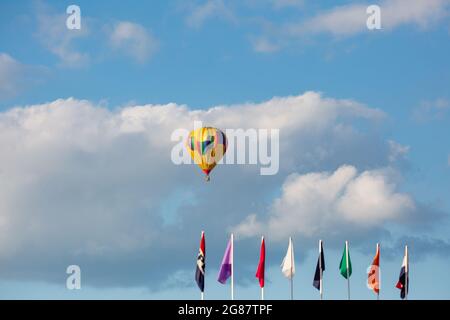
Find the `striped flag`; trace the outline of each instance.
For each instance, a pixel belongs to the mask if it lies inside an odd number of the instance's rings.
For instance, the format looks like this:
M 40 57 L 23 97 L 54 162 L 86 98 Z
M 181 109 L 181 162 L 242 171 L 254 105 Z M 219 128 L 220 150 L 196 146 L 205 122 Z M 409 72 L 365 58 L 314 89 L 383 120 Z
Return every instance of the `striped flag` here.
M 195 279 L 199 288 L 202 293 L 204 292 L 205 267 L 205 239 L 204 232 L 202 231 L 200 244 L 199 251 L 197 259 L 197 264 L 196 268 Z
M 232 238 L 230 238 L 225 251 L 222 261 L 218 276 L 218 281 L 223 284 L 225 284 L 228 278 L 232 276 L 232 265 L 233 261 L 232 246 Z
M 407 246 L 405 246 L 405 254 L 403 260 L 401 269 L 398 282 L 397 281 L 396 287 L 401 290 L 401 291 L 400 295 L 402 299 L 408 298 L 407 297 L 409 289 L 409 266 L 408 255 Z
M 377 244 L 376 253 L 369 270 L 368 275 L 368 287 L 372 289 L 376 294 L 379 294 L 380 288 L 379 268 L 380 250 L 379 244 Z
M 313 286 L 319 290 L 322 295 L 323 290 L 322 289 L 322 285 L 323 271 L 325 271 L 325 264 L 322 239 L 319 242 L 319 255 L 317 263 L 313 282 Z
M 264 288 L 265 272 L 265 244 L 264 237 L 262 237 L 260 252 L 260 257 L 256 273 L 256 278 L 260 279 L 259 280 L 259 283 L 261 288 Z

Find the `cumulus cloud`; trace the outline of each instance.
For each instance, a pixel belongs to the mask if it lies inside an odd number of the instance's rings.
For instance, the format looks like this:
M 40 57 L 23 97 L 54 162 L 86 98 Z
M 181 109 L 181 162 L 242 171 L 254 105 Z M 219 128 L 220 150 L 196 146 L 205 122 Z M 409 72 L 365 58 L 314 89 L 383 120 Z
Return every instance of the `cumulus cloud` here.
M 318 14 L 302 22 L 289 25 L 287 29 L 292 35 L 303 35 L 323 33 L 339 36 L 350 36 L 367 31 L 366 22 L 368 16 L 366 12 L 367 8 L 371 3 L 365 4 L 353 4 L 336 7 L 332 9 Z M 449 7 L 448 1 L 444 0 L 385 0 L 379 4 L 381 11 L 382 28 L 389 30 L 405 25 L 415 25 L 421 28 L 425 28 L 442 19 L 447 15 Z
M 407 208 L 414 210 L 416 203 L 411 197 L 396 190 L 396 184 L 387 170 L 375 170 L 389 165 L 390 145 L 369 128 L 378 126 L 385 116 L 382 112 L 355 101 L 327 98 L 316 92 L 308 92 L 297 96 L 277 97 L 261 102 L 197 109 L 177 104 L 131 106 L 120 109 L 111 110 L 84 100 L 62 99 L 47 103 L 15 108 L 0 113 L 0 257 L 2 261 L 0 276 L 21 280 L 64 281 L 65 269 L 69 264 L 78 264 L 89 277 L 89 286 L 128 286 L 146 284 L 154 290 L 171 282 L 169 275 L 191 270 L 192 255 L 197 251 L 199 230 L 207 230 L 209 247 L 222 247 L 228 227 L 239 225 L 250 212 L 262 212 L 270 204 L 282 185 L 283 194 L 272 206 L 279 216 L 247 218 L 248 230 L 261 229 L 267 221 L 276 235 L 287 223 L 287 215 L 301 214 L 306 220 L 302 223 L 314 230 L 330 230 L 337 217 L 357 226 L 375 228 L 390 220 L 403 219 Z M 194 119 L 221 128 L 280 128 L 280 172 L 273 176 L 260 176 L 256 165 L 221 165 L 213 171 L 211 183 L 206 184 L 199 169 L 193 165 L 174 165 L 170 158 L 172 146 L 171 133 L 178 128 L 192 129 Z M 308 203 L 317 216 L 291 209 L 296 203 L 295 192 L 302 192 L 305 208 Z M 248 259 L 243 245 L 238 257 L 244 265 Z M 305 234 L 311 233 L 294 220 L 291 225 Z M 353 125 L 354 121 L 365 123 L 363 132 Z M 315 208 L 309 197 L 315 197 L 318 201 Z M 338 210 L 338 216 L 332 216 L 332 209 Z M 359 230 L 348 229 L 350 234 Z
M 116 24 L 110 34 L 110 42 L 113 48 L 120 51 L 133 58 L 140 63 L 147 61 L 154 53 L 158 47 L 158 42 L 151 32 L 142 26 L 136 23 L 125 21 L 121 21 Z
M 358 173 L 356 168 L 352 166 L 342 166 L 332 173 L 326 172 L 310 173 L 303 175 L 293 174 L 288 177 L 283 185 L 281 196 L 273 202 L 267 221 L 259 222 L 253 214 L 235 228 L 236 232 L 244 236 L 252 236 L 265 233 L 274 239 L 284 239 L 286 235 L 300 236 L 308 238 L 316 238 L 321 235 L 330 235 L 341 236 L 348 233 L 350 228 L 354 233 L 365 232 L 369 229 L 382 226 L 386 221 L 398 221 L 405 218 L 409 212 L 416 209 L 413 199 L 408 195 L 397 192 L 388 170 L 370 170 Z

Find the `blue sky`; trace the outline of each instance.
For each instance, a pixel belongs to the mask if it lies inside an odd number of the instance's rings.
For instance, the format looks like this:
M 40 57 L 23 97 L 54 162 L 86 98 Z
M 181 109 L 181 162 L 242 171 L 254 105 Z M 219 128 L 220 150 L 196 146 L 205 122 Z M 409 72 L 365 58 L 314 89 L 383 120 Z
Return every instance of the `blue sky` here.
M 296 297 L 307 299 L 318 298 L 311 283 L 315 265 L 317 240 L 324 237 L 327 264 L 325 296 L 336 299 L 345 298 L 345 283 L 337 270 L 344 239 L 352 242 L 354 298 L 374 298 L 365 285 L 365 272 L 372 259 L 376 242 L 387 248 L 382 271 L 385 298 L 398 299 L 398 291 L 394 287 L 402 259 L 402 246 L 407 239 L 411 248 L 411 298 L 449 299 L 450 278 L 446 272 L 449 256 L 450 129 L 450 2 L 445 0 L 324 1 L 290 0 L 200 1 L 157 1 L 127 4 L 122 1 L 76 1 L 81 10 L 82 30 L 67 30 L 65 24 L 68 1 L 2 1 L 0 8 L 0 140 L 2 159 L 0 213 L 1 244 L 0 293 L 1 298 L 195 298 L 198 293 L 192 278 L 200 231 L 206 229 L 208 257 L 207 295 L 213 298 L 228 298 L 228 289 L 214 282 L 215 274 L 226 244 L 227 233 L 245 224 L 253 213 L 260 224 L 267 225 L 270 267 L 267 297 L 282 298 L 289 288 L 279 269 L 289 234 L 294 236 L 299 266 L 296 281 Z M 206 186 L 196 167 L 176 166 L 170 161 L 170 132 L 178 127 L 190 127 L 197 117 L 221 128 L 265 128 L 268 113 L 286 146 L 280 149 L 280 172 L 274 176 L 260 176 L 255 166 L 218 166 L 214 183 Z M 348 223 L 326 217 L 312 204 L 290 199 L 289 189 L 303 197 L 317 197 L 321 190 L 303 194 L 305 184 L 313 173 L 320 175 L 313 182 L 327 193 L 334 176 L 342 179 L 343 193 L 371 196 L 371 192 L 380 192 L 375 202 L 384 213 L 365 219 L 363 213 L 342 214 Z M 252 274 L 256 268 L 259 236 L 243 232 L 237 241 L 238 298 L 257 298 L 257 284 Z M 68 291 L 65 287 L 65 268 L 70 264 L 79 264 L 82 270 L 82 291 Z M 382 30 L 367 30 L 365 8 L 372 3 L 381 7 Z M 299 222 L 289 232 L 277 225 L 298 208 L 306 212 L 291 217 Z M 338 195 L 321 210 L 338 210 L 344 195 Z M 311 235 L 301 224 L 317 231 Z

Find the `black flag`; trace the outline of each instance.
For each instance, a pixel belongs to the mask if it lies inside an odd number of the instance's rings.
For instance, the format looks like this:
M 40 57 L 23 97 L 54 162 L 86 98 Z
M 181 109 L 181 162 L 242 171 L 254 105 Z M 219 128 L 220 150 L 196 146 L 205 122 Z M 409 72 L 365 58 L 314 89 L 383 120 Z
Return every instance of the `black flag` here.
M 320 242 L 319 251 L 319 255 L 316 268 L 313 282 L 313 286 L 319 290 L 320 291 L 322 290 L 321 285 L 322 276 L 323 272 L 325 269 L 325 262 L 324 258 L 323 245 L 321 240 Z

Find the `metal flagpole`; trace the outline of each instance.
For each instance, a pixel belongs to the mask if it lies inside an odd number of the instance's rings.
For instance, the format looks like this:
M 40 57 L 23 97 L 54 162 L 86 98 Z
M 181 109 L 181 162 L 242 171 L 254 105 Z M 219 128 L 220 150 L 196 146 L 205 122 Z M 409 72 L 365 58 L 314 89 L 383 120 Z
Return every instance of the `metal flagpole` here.
M 346 250 L 346 271 L 347 275 L 348 291 L 348 300 L 350 300 L 350 283 L 349 266 L 349 254 L 348 241 L 345 242 Z
M 231 233 L 231 300 L 234 300 L 234 240 L 233 233 Z
M 405 300 L 408 300 L 408 290 L 409 284 L 408 286 L 409 278 L 409 262 L 408 251 L 408 247 L 409 246 L 405 245 L 405 255 L 406 259 L 405 274 Z
M 290 270 L 290 276 L 291 294 L 291 300 L 293 300 L 293 262 L 294 264 L 293 257 L 293 250 L 292 237 L 290 237 L 290 249 L 291 247 L 290 256 L 290 263 L 291 261 Z
M 290 279 L 291 289 L 291 300 L 293 300 L 293 279 L 292 274 Z
M 320 299 L 323 300 L 323 284 L 322 275 L 323 277 L 322 270 L 322 240 L 319 240 L 319 267 L 320 277 L 319 282 L 320 290 Z

